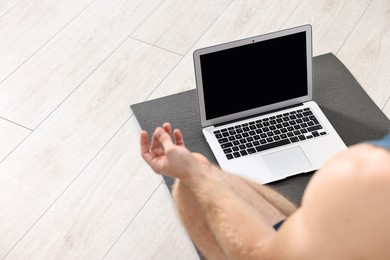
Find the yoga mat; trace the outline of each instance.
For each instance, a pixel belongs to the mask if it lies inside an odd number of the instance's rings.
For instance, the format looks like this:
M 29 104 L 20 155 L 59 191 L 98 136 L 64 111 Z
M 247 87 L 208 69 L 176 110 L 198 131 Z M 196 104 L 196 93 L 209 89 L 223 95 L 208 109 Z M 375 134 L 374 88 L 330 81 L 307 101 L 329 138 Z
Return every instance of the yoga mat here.
M 313 97 L 322 109 L 347 146 L 366 140 L 379 138 L 390 131 L 390 121 L 371 99 L 349 71 L 333 53 L 328 53 L 313 58 Z M 165 122 L 170 122 L 173 128 L 179 128 L 183 133 L 186 145 L 191 151 L 203 153 L 211 162 L 218 164 L 201 132 L 200 121 L 196 93 L 193 89 L 184 92 L 140 103 L 130 105 L 133 112 L 142 129 L 151 134 L 155 128 Z M 299 206 L 305 188 L 313 173 L 306 173 L 268 184 Z M 164 177 L 165 183 L 170 190 L 173 182 L 171 178 Z

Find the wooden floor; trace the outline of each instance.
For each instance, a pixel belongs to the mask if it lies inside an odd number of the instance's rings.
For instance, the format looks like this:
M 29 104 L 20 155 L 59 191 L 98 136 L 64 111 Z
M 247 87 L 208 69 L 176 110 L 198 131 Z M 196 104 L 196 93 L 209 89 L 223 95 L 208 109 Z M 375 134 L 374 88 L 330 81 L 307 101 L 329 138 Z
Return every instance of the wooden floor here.
M 140 128 L 128 105 L 195 88 L 191 54 L 196 48 L 308 23 L 313 25 L 314 56 L 332 52 L 347 66 L 365 90 L 390 119 L 390 0 L 212 0 L 0 0 L 0 258 L 5 259 L 198 259 L 196 251 L 177 218 L 170 195 L 160 176 L 154 175 L 139 156 L 138 136 Z

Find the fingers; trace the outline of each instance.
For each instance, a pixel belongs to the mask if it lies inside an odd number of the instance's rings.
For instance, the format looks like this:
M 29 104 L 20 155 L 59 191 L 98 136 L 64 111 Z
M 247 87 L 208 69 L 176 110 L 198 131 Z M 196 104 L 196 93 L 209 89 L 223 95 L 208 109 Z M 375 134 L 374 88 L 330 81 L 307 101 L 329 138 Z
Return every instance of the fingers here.
M 154 133 L 152 137 L 151 146 L 150 148 L 153 152 L 158 154 L 159 155 L 163 153 L 163 149 L 162 149 L 160 141 L 156 138 L 154 137 L 156 137 L 155 133 Z M 163 122 L 162 128 L 164 131 L 170 135 L 171 135 L 171 125 L 169 122 L 165 122 L 164 124 Z M 155 131 L 159 128 L 161 128 L 162 127 L 157 127 Z
M 148 152 L 149 152 L 149 145 L 148 136 L 147 132 L 143 130 L 143 131 L 140 132 L 140 143 L 141 153 L 142 155 Z
M 163 147 L 165 151 L 169 150 L 171 148 L 175 145 L 172 140 L 170 135 L 163 129 L 160 127 L 155 130 L 154 136 L 159 142 Z
M 149 163 L 151 159 L 151 156 L 149 148 L 149 144 L 148 135 L 146 131 L 141 131 L 140 136 L 140 143 L 141 155 L 144 160 Z
M 184 148 L 183 150 L 184 144 L 183 137 L 181 131 L 177 129 L 174 130 L 173 135 L 174 138 L 172 140 L 171 133 L 171 125 L 168 123 L 164 123 L 161 127 L 157 127 L 154 132 L 149 143 L 148 134 L 145 130 L 140 132 L 140 143 L 141 153 L 142 157 L 156 173 L 161 174 L 167 174 L 167 176 L 171 176 L 169 174 L 173 174 L 172 176 L 177 176 L 177 171 L 172 169 L 178 168 L 182 168 L 181 164 L 185 165 L 185 162 L 182 162 L 182 160 L 188 160 L 188 154 L 191 158 L 191 153 Z
M 164 122 L 162 126 L 165 131 L 170 135 L 171 135 L 171 124 L 167 122 Z
M 141 131 L 140 136 L 140 142 L 141 154 L 145 161 L 150 164 L 154 158 L 161 156 L 165 154 L 165 150 L 172 147 L 176 144 L 176 145 L 180 146 L 184 146 L 184 142 L 182 134 L 180 130 L 176 129 L 175 128 L 174 135 L 175 144 L 171 139 L 171 124 L 166 122 L 161 127 L 157 127 L 152 136 L 150 143 L 149 144 L 148 133 L 145 131 Z
M 176 145 L 183 146 L 185 146 L 183 136 L 180 130 L 179 129 L 175 129 L 173 133 L 174 134 L 174 138 Z

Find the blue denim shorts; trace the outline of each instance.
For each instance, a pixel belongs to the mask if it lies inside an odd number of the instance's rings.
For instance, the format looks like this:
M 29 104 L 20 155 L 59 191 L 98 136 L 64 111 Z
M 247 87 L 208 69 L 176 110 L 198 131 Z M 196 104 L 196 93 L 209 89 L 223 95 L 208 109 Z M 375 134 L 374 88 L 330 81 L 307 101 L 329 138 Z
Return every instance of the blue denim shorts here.
M 282 224 L 283 224 L 284 220 L 282 220 L 280 221 L 274 225 L 273 226 L 276 231 L 279 229 Z
M 386 135 L 381 139 L 365 141 L 364 143 L 366 143 L 371 144 L 376 146 L 381 147 L 390 151 L 390 133 Z

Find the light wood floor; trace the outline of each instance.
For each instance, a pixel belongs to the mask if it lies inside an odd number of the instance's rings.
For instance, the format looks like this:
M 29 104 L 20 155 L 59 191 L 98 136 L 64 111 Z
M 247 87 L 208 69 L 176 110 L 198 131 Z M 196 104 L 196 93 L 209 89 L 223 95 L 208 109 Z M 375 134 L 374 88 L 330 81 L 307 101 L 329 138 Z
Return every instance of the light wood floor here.
M 383 112 L 390 118 L 390 0 L 382 0 L 195 0 L 0 0 L 0 257 L 7 259 L 198 259 L 196 251 L 175 214 L 171 198 L 160 176 L 154 175 L 141 159 L 138 144 L 139 126 L 128 105 L 195 88 L 192 63 L 192 51 L 196 48 L 308 23 L 313 25 L 314 56 L 332 52 L 345 64 Z

